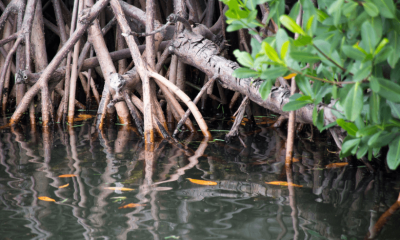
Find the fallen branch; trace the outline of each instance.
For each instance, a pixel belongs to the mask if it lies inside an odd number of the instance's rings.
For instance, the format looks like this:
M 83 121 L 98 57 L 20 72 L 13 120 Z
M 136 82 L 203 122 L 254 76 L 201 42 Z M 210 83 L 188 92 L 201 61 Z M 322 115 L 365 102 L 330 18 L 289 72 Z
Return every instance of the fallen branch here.
M 199 35 L 185 31 L 172 41 L 169 49 L 172 53 L 177 55 L 180 60 L 199 69 L 208 75 L 213 75 L 217 73 L 220 75 L 218 82 L 225 88 L 244 94 L 257 104 L 283 116 L 288 117 L 289 113 L 282 111 L 282 107 L 289 101 L 290 91 L 284 87 L 272 87 L 271 92 L 267 99 L 263 100 L 259 92 L 261 83 L 255 79 L 251 78 L 240 79 L 233 77 L 234 70 L 239 67 L 238 63 L 225 59 L 224 57 L 218 56 L 219 48 L 215 43 Z M 296 121 L 306 123 L 312 124 L 312 114 L 314 105 L 310 104 L 296 111 Z M 325 125 L 333 122 L 337 119 L 332 113 L 333 102 L 326 107 L 322 106 L 318 106 L 318 111 L 324 108 Z

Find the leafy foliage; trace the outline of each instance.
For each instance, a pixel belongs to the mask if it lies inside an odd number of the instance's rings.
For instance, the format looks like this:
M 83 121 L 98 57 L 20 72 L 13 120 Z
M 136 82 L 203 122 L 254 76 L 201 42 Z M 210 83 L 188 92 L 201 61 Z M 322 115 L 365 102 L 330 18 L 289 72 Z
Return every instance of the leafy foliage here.
M 259 89 L 263 99 L 267 98 L 273 83 L 277 77 L 289 75 L 295 77 L 296 83 L 302 94 L 294 94 L 283 108 L 284 111 L 298 110 L 308 104 L 314 104 L 313 121 L 320 131 L 337 124 L 349 133 L 343 142 L 341 157 L 355 155 L 359 158 L 367 155 L 369 160 L 377 155 L 382 147 L 388 146 L 387 162 L 390 169 L 396 169 L 400 164 L 400 55 L 400 14 L 393 0 L 368 0 L 362 1 L 346 0 L 318 0 L 315 6 L 311 0 L 300 0 L 293 5 L 289 13 L 285 15 L 285 0 L 221 0 L 230 7 L 226 13 L 228 26 L 227 31 L 234 31 L 244 28 L 255 37 L 251 41 L 252 53 L 235 51 L 238 62 L 245 67 L 235 70 L 236 77 L 241 78 L 253 77 L 264 81 Z M 267 28 L 257 19 L 258 11 L 257 5 L 268 2 L 269 14 L 266 23 L 272 21 L 279 27 L 274 35 L 266 37 L 261 34 L 260 28 Z M 337 122 L 325 127 L 323 107 L 332 102 L 332 112 L 337 118 Z M 302 18 L 302 24 L 295 23 L 300 13 Z M 261 43 L 255 39 L 262 39 Z

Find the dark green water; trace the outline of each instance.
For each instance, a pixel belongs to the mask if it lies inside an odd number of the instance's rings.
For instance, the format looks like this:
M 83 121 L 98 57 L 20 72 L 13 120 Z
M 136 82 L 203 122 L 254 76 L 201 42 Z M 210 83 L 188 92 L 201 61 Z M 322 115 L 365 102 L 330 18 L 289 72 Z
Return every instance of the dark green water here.
M 296 140 L 295 158 L 299 160 L 292 166 L 294 183 L 302 186 L 290 191 L 288 187 L 269 185 L 264 182 L 287 180 L 283 162 L 285 149 L 283 134 L 265 127 L 254 133 L 242 133 L 241 137 L 247 148 L 243 147 L 238 141 L 228 144 L 222 141 L 207 142 L 198 137 L 181 141 L 188 146 L 185 150 L 165 141 L 154 145 L 154 152 L 145 152 L 143 141 L 134 133 L 119 126 L 99 134 L 90 124 L 64 131 L 55 127 L 54 134 L 43 135 L 24 128 L 1 130 L 0 145 L 0 239 L 207 239 L 362 239 L 370 233 L 380 217 L 397 199 L 400 188 L 398 174 L 387 172 L 383 164 L 373 166 L 382 170 L 372 173 L 359 162 L 351 162 L 348 166 L 330 169 L 324 167 L 332 162 L 338 161 L 337 156 L 328 151 L 336 151 L 332 141 L 321 136 L 314 143 L 304 139 Z M 398 239 L 400 214 L 396 211 L 379 232 L 378 239 Z M 190 182 L 188 178 L 212 181 L 217 185 L 201 185 Z M 122 187 L 135 189 L 131 191 L 110 190 L 109 187 Z M 223 132 L 214 132 L 216 139 L 223 139 Z M 39 200 L 42 195 L 55 200 L 50 202 Z M 73 174 L 77 177 L 59 178 L 61 174 Z M 132 203 L 139 204 L 132 208 L 121 208 Z M 58 188 L 67 184 L 66 188 Z

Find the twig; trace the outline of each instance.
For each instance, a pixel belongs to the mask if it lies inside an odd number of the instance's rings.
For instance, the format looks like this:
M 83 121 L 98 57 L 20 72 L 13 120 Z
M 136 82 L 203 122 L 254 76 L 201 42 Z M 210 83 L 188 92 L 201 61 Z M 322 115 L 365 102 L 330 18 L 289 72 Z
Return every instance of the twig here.
M 194 104 L 198 104 L 197 103 L 201 98 L 201 97 L 206 91 L 209 86 L 213 84 L 215 80 L 220 76 L 218 75 L 214 75 L 202 88 L 193 101 Z M 175 130 L 173 133 L 173 137 L 175 137 L 181 127 L 186 120 L 189 116 L 192 110 L 188 109 L 185 114 L 180 121 L 179 121 Z
M 346 69 L 345 68 L 341 66 L 328 56 L 323 52 L 314 44 L 313 45 L 316 49 L 319 52 L 328 60 L 333 63 L 333 64 L 339 68 L 344 72 L 346 72 Z M 350 72 L 350 75 L 352 75 L 354 74 Z
M 302 75 L 309 78 L 319 81 L 336 85 L 349 84 L 354 84 L 358 82 L 352 81 L 342 81 L 340 82 L 332 81 L 325 79 L 324 79 L 310 75 L 302 73 L 301 71 L 298 71 L 289 67 L 288 68 L 289 70 L 297 74 Z

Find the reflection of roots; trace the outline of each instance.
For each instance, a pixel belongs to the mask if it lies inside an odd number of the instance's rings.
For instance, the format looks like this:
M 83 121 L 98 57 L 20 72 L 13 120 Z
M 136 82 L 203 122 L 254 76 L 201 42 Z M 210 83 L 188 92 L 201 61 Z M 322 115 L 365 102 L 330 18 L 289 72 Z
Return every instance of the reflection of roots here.
M 366 239 L 372 239 L 378 236 L 378 235 L 382 229 L 386 224 L 389 220 L 392 215 L 400 208 L 400 194 L 396 202 L 385 212 L 384 212 L 375 224 L 370 230 L 370 231 L 365 238 Z
M 244 198 L 258 196 L 258 195 L 267 196 L 267 188 L 261 184 L 238 181 L 229 181 L 223 180 L 218 182 L 218 185 L 214 186 L 191 188 L 177 191 L 177 195 L 193 197 L 192 201 L 197 201 L 205 198 L 214 197 L 239 198 Z M 231 193 L 221 192 L 223 191 L 228 191 Z

